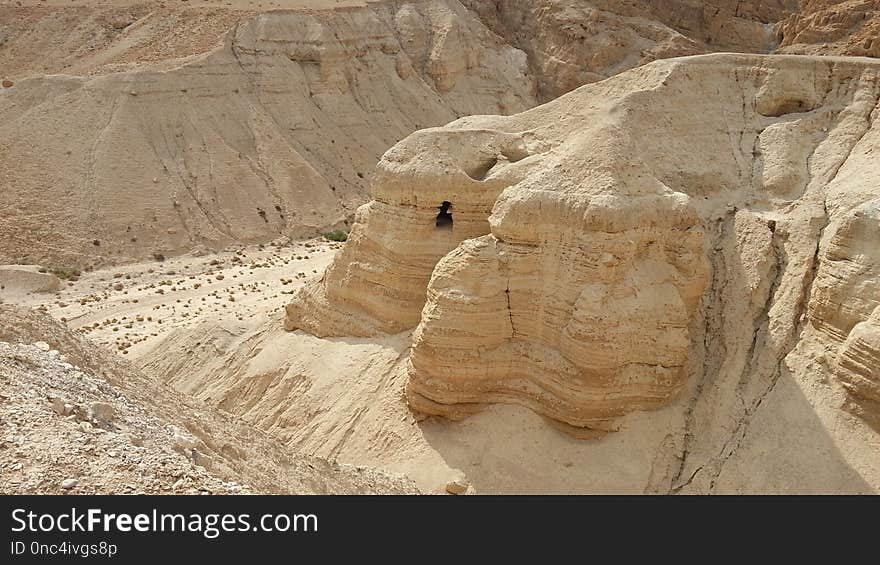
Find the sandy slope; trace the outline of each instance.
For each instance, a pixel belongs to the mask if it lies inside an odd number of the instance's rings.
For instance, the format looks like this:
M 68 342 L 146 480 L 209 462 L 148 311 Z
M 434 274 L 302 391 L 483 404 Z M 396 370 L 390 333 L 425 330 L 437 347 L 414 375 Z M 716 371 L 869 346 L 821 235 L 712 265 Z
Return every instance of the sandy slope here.
M 412 493 L 416 491 L 409 480 L 371 469 L 342 466 L 286 449 L 276 440 L 224 412 L 197 401 L 141 373 L 120 358 L 88 342 L 39 311 L 0 304 L 0 477 L 0 493 L 174 493 L 183 494 L 248 492 L 257 493 L 339 494 L 348 493 Z
M 283 333 L 277 321 L 245 331 L 209 321 L 196 329 L 174 333 L 159 349 L 137 361 L 144 371 L 242 417 L 300 450 L 340 461 L 378 467 L 408 474 L 424 491 L 442 490 L 446 482 L 463 474 L 479 493 L 666 492 L 679 464 L 675 440 L 686 433 L 691 390 L 663 410 L 630 414 L 619 421 L 617 432 L 594 440 L 580 440 L 526 409 L 513 406 L 494 406 L 461 422 L 429 419 L 417 423 L 407 408 L 404 393 L 408 333 L 381 339 L 349 338 L 320 339 L 299 332 Z M 876 492 L 880 483 L 880 440 L 859 419 L 839 409 L 846 396 L 835 382 L 815 383 L 807 373 L 787 374 L 761 405 L 738 453 L 726 463 L 711 491 L 719 493 L 861 493 Z M 712 406 L 734 401 L 734 392 L 723 389 L 700 399 L 700 434 L 723 433 L 725 423 L 711 417 Z M 681 492 L 708 492 L 708 487 L 692 485 Z

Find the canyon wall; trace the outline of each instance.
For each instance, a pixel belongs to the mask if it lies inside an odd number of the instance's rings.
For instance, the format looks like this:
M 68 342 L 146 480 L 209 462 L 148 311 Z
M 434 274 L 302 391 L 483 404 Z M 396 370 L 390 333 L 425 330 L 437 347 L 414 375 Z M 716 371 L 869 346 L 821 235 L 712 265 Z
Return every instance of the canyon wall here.
M 512 117 L 473 117 L 412 135 L 385 154 L 378 167 L 373 201 L 360 209 L 350 240 L 320 281 L 303 289 L 288 307 L 286 327 L 326 336 L 369 336 L 414 329 L 407 393 L 410 406 L 419 412 L 458 418 L 491 403 L 519 403 L 566 425 L 595 430 L 614 429 L 615 418 L 631 411 L 662 406 L 688 385 L 736 380 L 740 406 L 736 421 L 743 425 L 784 372 L 802 370 L 791 353 L 831 348 L 827 332 L 843 341 L 840 365 L 853 375 L 843 378 L 855 396 L 874 398 L 877 376 L 873 369 L 873 286 L 879 277 L 867 248 L 872 200 L 877 198 L 876 126 L 880 65 L 868 59 L 712 55 L 660 61 L 580 89 L 553 102 Z M 444 201 L 451 204 L 452 226 L 437 225 Z
M 398 4 L 386 3 L 340 10 L 274 12 L 254 15 L 234 25 L 217 49 L 168 69 L 135 70 L 84 77 L 56 75 L 30 77 L 0 91 L 0 159 L 4 197 L 0 206 L 0 263 L 36 263 L 82 267 L 248 241 L 265 241 L 281 235 L 313 235 L 328 227 L 343 227 L 355 208 L 367 199 L 367 178 L 378 155 L 415 129 L 447 122 L 463 114 L 518 112 L 535 104 L 533 80 L 527 76 L 526 54 L 502 42 L 455 0 Z
M 0 58 L 5 86 L 0 90 L 0 187 L 7 196 L 0 204 L 0 263 L 39 263 L 58 268 L 86 268 L 245 242 L 265 242 L 280 236 L 310 236 L 329 229 L 347 229 L 356 207 L 369 200 L 368 185 L 375 161 L 392 145 L 415 130 L 440 125 L 467 114 L 514 114 L 589 82 L 595 82 L 654 59 L 720 50 L 766 51 L 774 46 L 772 23 L 791 13 L 790 1 L 776 0 L 746 3 L 682 0 L 647 2 L 544 0 L 537 2 L 460 2 L 456 0 L 348 2 L 315 10 L 322 2 L 286 1 L 278 5 L 292 9 L 268 11 L 260 5 L 206 3 L 195 7 L 169 6 L 148 0 L 111 6 L 77 2 L 62 6 L 26 0 L 21 6 L 0 6 Z

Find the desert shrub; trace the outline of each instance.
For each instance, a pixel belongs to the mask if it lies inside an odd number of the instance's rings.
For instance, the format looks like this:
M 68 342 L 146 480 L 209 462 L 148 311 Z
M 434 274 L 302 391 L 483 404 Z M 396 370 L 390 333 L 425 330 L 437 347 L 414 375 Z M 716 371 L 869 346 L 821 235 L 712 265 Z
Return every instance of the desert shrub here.
M 324 238 L 331 241 L 342 242 L 346 241 L 348 236 L 347 232 L 340 230 L 336 230 L 322 234 Z
M 51 269 L 50 272 L 55 275 L 60 279 L 65 280 L 77 280 L 81 274 L 80 270 L 73 268 L 57 267 Z

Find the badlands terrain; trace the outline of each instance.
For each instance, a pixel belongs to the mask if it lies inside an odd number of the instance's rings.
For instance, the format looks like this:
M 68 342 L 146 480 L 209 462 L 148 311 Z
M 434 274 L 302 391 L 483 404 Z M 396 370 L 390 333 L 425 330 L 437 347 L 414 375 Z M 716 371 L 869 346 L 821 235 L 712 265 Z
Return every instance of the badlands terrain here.
M 0 9 L 0 491 L 60 493 L 876 493 L 880 488 L 880 7 L 872 0 L 457 1 L 203 0 L 171 1 L 2 0 Z

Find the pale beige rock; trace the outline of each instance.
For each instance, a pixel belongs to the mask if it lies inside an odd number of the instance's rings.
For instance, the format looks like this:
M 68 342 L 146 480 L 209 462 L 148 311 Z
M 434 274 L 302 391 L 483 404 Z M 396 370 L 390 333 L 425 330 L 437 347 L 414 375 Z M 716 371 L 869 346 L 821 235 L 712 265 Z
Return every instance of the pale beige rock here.
M 715 361 L 752 374 L 755 390 L 778 377 L 778 364 L 796 344 L 816 262 L 815 251 L 824 226 L 849 209 L 876 196 L 876 186 L 843 176 L 858 161 L 856 146 L 873 138 L 871 116 L 880 95 L 877 64 L 869 60 L 717 55 L 656 62 L 511 118 L 476 117 L 412 135 L 384 155 L 375 178 L 374 201 L 360 209 L 350 240 L 319 283 L 307 286 L 288 307 L 286 327 L 326 335 L 371 335 L 400 332 L 415 326 L 407 392 L 410 405 L 418 411 L 458 418 L 488 403 L 518 403 L 566 424 L 600 430 L 613 429 L 613 419 L 633 410 L 657 407 L 669 402 L 693 377 L 710 369 L 696 365 L 701 357 L 722 356 Z M 452 202 L 453 229 L 437 229 L 432 219 L 442 201 Z M 831 211 L 825 196 L 835 190 L 846 194 Z M 713 326 L 720 311 L 729 330 Z M 865 161 L 863 176 L 878 165 Z
M 831 340 L 829 360 L 850 395 L 851 407 L 875 426 L 880 425 L 880 245 L 880 200 L 875 199 L 842 214 L 840 219 L 828 228 L 832 235 L 820 256 L 820 265 L 813 285 L 808 315 L 812 326 Z
M 302 237 L 349 226 L 355 208 L 369 199 L 367 186 L 375 160 L 389 147 L 413 131 L 471 114 L 512 114 L 589 82 L 600 80 L 654 59 L 719 50 L 767 51 L 773 47 L 773 23 L 790 14 L 793 1 L 735 2 L 731 0 L 597 1 L 553 0 L 504 2 L 425 0 L 404 3 L 313 0 L 203 2 L 190 6 L 145 0 L 121 5 L 81 0 L 0 6 L 4 38 L 0 64 L 16 81 L 0 100 L 0 186 L 9 197 L 0 204 L 0 262 L 41 262 L 70 268 L 122 263 L 242 242 L 266 242 L 280 235 Z
M 208 474 L 244 477 L 260 491 L 303 490 L 302 476 L 322 482 L 329 465 L 321 461 L 318 474 L 298 464 L 285 473 L 271 454 L 297 452 L 407 473 L 427 491 L 438 492 L 463 469 L 473 492 L 739 492 L 860 493 L 880 490 L 880 436 L 861 421 L 876 425 L 876 315 L 869 312 L 874 277 L 870 225 L 852 220 L 877 194 L 876 74 L 851 61 L 797 63 L 721 57 L 714 65 L 692 65 L 663 79 L 643 69 L 594 88 L 594 95 L 563 100 L 507 128 L 492 118 L 477 118 L 448 128 L 428 132 L 418 142 L 407 141 L 394 171 L 380 173 L 380 189 L 413 171 L 412 178 L 358 229 L 368 239 L 340 254 L 335 276 L 309 288 L 290 319 L 330 338 L 283 331 L 273 311 L 334 253 L 295 252 L 311 258 L 251 269 L 269 256 L 248 246 L 246 260 L 214 268 L 191 257 L 173 258 L 153 274 L 154 263 L 122 268 L 124 290 L 112 291 L 114 271 L 90 271 L 50 300 L 37 294 L 22 300 L 46 310 L 138 362 L 147 375 L 119 370 L 110 359 L 68 345 L 74 337 L 49 324 L 34 324 L 26 343 L 44 339 L 90 372 L 121 380 L 136 400 L 192 438 L 196 449 L 166 453 L 175 470 L 193 465 Z M 590 256 L 591 277 L 626 265 L 613 251 L 592 249 L 615 241 L 588 234 L 584 253 L 567 246 L 542 222 L 575 205 L 587 191 L 574 191 L 598 170 L 607 176 L 611 193 L 648 189 L 641 173 L 688 197 L 703 233 L 707 278 L 691 324 L 682 332 L 680 312 L 669 334 L 690 340 L 684 366 L 665 368 L 686 372 L 680 392 L 652 411 L 580 410 L 589 428 L 574 428 L 512 404 L 441 405 L 446 417 L 482 411 L 457 423 L 407 412 L 405 386 L 417 358 L 441 370 L 426 390 L 439 400 L 468 394 L 451 359 L 468 372 L 480 362 L 462 343 L 498 340 L 522 327 L 550 342 L 522 348 L 501 370 L 518 369 L 533 351 L 560 351 L 577 361 L 582 339 L 606 372 L 618 373 L 606 359 L 677 354 L 676 348 L 642 340 L 631 312 L 619 323 L 588 299 L 596 295 L 656 317 L 655 299 L 667 297 L 669 270 L 647 273 L 651 300 L 583 292 L 570 305 L 584 323 L 567 350 L 553 325 L 568 312 L 555 306 L 584 254 Z M 90 471 L 76 492 L 140 483 L 144 468 L 129 476 L 111 475 L 139 436 L 151 460 L 155 449 L 174 445 L 167 424 L 145 435 L 142 420 L 120 406 L 119 434 L 56 415 L 42 390 L 33 404 L 22 402 L 26 387 L 1 392 L 6 407 L 23 406 L 41 428 L 8 441 L 70 446 L 66 437 L 56 437 L 59 423 L 98 447 L 89 457 L 112 478 L 102 487 Z M 609 35 L 596 38 L 595 67 L 611 74 L 640 62 L 631 46 L 655 56 L 673 34 L 650 21 L 621 17 L 621 8 L 638 2 L 602 2 Z M 650 2 L 669 14 L 688 42 L 701 43 L 724 27 L 744 40 L 766 37 L 729 26 L 730 7 L 746 25 L 773 19 L 762 12 L 776 2 L 669 2 Z M 401 49 L 382 73 L 432 83 L 431 92 L 462 86 L 458 44 L 469 36 L 451 28 L 432 63 L 421 68 Z M 543 80 L 575 85 L 579 70 L 567 61 L 595 62 L 578 41 L 544 42 L 536 37 L 528 68 L 534 75 L 544 48 L 551 63 Z M 433 241 L 439 193 L 407 217 L 402 191 L 419 197 L 446 182 L 456 194 L 453 229 L 441 246 Z M 523 138 L 530 155 L 517 161 L 501 152 L 466 169 L 488 180 L 472 183 L 456 172 L 458 160 L 468 161 L 470 138 L 494 152 L 506 138 Z M 22 357 L 52 375 L 71 369 L 23 345 L 2 357 L 16 384 L 35 382 Z M 406 8 L 389 25 L 411 53 L 427 53 L 423 10 Z M 498 221 L 464 220 L 482 184 L 497 192 L 485 215 L 504 202 Z M 28 470 L 40 469 L 42 449 L 8 477 L 11 490 L 27 493 Z M 121 43 L 136 46 L 148 28 L 164 17 L 159 12 L 126 28 Z M 30 330 L 32 321 L 2 311 L 0 333 Z M 500 287 L 531 299 L 517 301 L 517 319 L 496 314 L 510 310 L 497 294 Z M 562 38 L 603 31 L 561 18 Z M 178 480 L 180 490 L 219 486 L 200 473 Z M 599 348 L 589 342 L 595 330 L 635 347 Z M 70 49 L 72 60 L 88 66 L 107 52 Z M 557 191 L 571 196 L 545 214 L 549 200 L 535 193 Z M 452 181 L 432 168 L 434 153 L 452 164 Z M 318 491 L 351 491 L 333 473 Z M 106 68 L 144 68 L 135 55 L 123 57 Z M 638 292 L 628 279 L 598 278 L 598 282 Z M 542 293 L 524 291 L 532 273 L 541 273 Z M 82 238 L 89 253 L 103 252 L 108 241 Z M 124 95 L 146 99 L 142 85 L 125 85 Z M 0 51 L 13 65 L 22 60 L 19 47 Z M 173 70 L 184 61 L 156 61 L 152 69 Z M 481 3 L 520 9 L 550 3 Z M 147 170 L 150 190 L 159 190 L 161 177 Z M 655 254 L 643 251 L 633 257 L 635 269 Z M 48 486 L 80 470 L 57 470 Z M 417 254 L 423 262 L 412 272 L 402 268 Z M 185 30 L 167 44 L 199 38 Z M 187 230 L 171 225 L 160 237 L 179 235 Z M 65 387 L 90 378 L 73 372 Z M 559 1 L 557 7 L 601 4 Z M 179 479 L 159 477 L 161 490 Z M 500 40 L 529 51 L 509 35 Z M 61 389 L 84 407 L 90 402 Z M 643 213 L 634 205 L 624 219 Z M 523 203 L 506 203 L 506 191 Z M 590 142 L 588 134 L 612 130 Z M 459 232 L 469 223 L 475 237 Z M 416 327 L 422 340 L 411 348 Z M 615 409 L 635 406 L 631 398 Z
M 0 265 L 0 298 L 6 297 L 15 299 L 19 299 L 26 295 L 33 293 L 45 293 L 55 291 L 59 289 L 61 281 L 55 274 L 47 272 L 39 272 L 46 270 L 34 265 Z
M 856 325 L 869 319 L 880 303 L 880 204 L 880 200 L 872 200 L 843 215 L 836 226 L 832 226 L 830 238 L 821 255 L 819 268 L 813 288 L 808 316 L 812 324 L 838 342 L 844 341 Z
M 75 488 L 79 484 L 79 480 L 74 478 L 69 478 L 62 481 L 60 485 L 60 489 L 69 490 Z
M 875 309 L 874 313 L 866 320 L 855 325 L 840 349 L 837 360 L 837 374 L 850 394 L 853 402 L 851 408 L 875 427 L 880 429 L 880 309 Z

